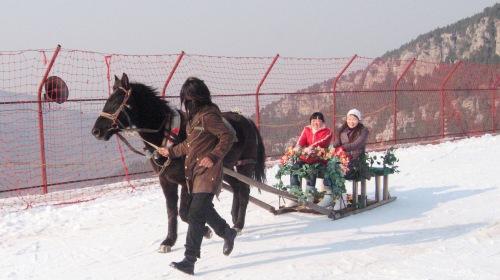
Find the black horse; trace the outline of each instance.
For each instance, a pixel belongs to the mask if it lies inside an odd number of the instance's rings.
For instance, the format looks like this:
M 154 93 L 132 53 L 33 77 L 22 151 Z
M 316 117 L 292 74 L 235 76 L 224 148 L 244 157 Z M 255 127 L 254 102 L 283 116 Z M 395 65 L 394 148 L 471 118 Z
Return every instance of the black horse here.
M 178 110 L 172 109 L 167 102 L 159 97 L 155 89 L 140 83 L 130 83 L 125 72 L 120 80 L 116 75 L 113 92 L 105 103 L 102 113 L 98 117 L 92 130 L 92 134 L 99 140 L 107 141 L 115 134 L 124 139 L 118 132 L 125 131 L 138 132 L 145 145 L 144 149 L 150 155 L 153 168 L 159 175 L 159 179 L 166 201 L 168 220 L 168 233 L 160 248 L 160 252 L 168 252 L 175 243 L 177 238 L 177 216 L 179 215 L 183 221 L 187 222 L 187 213 L 189 200 L 184 171 L 184 158 L 174 159 L 165 159 L 157 156 L 156 148 L 170 142 L 173 146 L 186 139 L 186 116 Z M 224 159 L 224 166 L 232 169 L 236 168 L 237 172 L 261 182 L 265 181 L 265 151 L 261 136 L 255 124 L 247 118 L 237 113 L 224 111 L 223 116 L 229 122 L 236 132 L 237 140 Z M 239 230 L 244 229 L 246 210 L 248 204 L 250 190 L 249 185 L 225 174 L 224 179 L 231 187 L 233 192 L 232 213 L 233 228 Z M 177 205 L 178 197 L 178 185 L 181 185 L 181 197 L 179 209 Z M 181 130 L 176 131 L 176 123 Z

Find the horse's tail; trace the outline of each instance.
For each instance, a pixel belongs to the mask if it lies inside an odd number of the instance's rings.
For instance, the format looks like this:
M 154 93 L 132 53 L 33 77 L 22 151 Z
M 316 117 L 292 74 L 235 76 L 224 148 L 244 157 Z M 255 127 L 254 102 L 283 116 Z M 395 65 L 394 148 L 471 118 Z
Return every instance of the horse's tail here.
M 261 182 L 265 182 L 266 180 L 265 159 L 266 158 L 265 153 L 265 147 L 260 133 L 259 130 L 253 121 L 249 119 L 249 121 L 251 124 L 254 130 L 256 135 L 257 145 L 257 155 L 255 169 L 255 180 Z

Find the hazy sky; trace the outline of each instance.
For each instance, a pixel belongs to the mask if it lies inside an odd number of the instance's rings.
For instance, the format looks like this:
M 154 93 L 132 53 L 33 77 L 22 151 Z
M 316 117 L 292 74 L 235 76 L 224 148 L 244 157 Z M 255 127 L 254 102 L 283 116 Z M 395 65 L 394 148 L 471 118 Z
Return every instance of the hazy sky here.
M 256 0 L 238 1 L 208 0 L 204 1 L 170 0 L 111 0 L 82 0 L 78 1 L 48 0 L 3 0 L 0 12 L 0 50 L 11 50 L 53 48 L 59 43 L 65 48 L 112 53 L 139 54 L 160 54 L 177 53 L 184 49 L 187 53 L 232 56 L 272 56 L 277 53 L 283 56 L 306 57 L 344 57 L 356 54 L 368 57 L 375 57 L 438 27 L 442 27 L 482 11 L 485 7 L 494 5 L 495 0 L 351 0 L 347 1 L 321 0 Z

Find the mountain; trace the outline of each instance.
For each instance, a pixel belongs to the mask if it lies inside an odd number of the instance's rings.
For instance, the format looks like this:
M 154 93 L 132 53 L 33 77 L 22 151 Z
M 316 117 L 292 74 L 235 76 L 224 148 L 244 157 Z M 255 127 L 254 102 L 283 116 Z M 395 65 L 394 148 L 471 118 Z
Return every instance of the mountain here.
M 124 171 L 115 137 L 106 142 L 97 140 L 89 133 L 103 105 L 103 101 L 92 101 L 83 103 L 66 102 L 62 104 L 50 103 L 43 103 L 43 114 L 48 184 L 105 177 L 111 178 L 49 186 L 49 191 L 61 190 L 115 182 L 123 180 Z M 0 113 L 0 177 L 0 192 L 15 189 L 41 185 L 40 150 L 39 137 L 38 106 L 33 95 L 0 91 L 0 100 L 8 100 L 10 104 L 3 104 Z M 149 176 L 153 174 L 151 166 L 144 159 L 130 152 L 123 144 L 127 166 L 130 173 L 143 172 L 147 171 Z M 142 148 L 143 144 L 133 138 L 131 142 L 135 147 Z M 39 193 L 39 188 L 28 191 Z
M 408 43 L 375 59 L 357 58 L 357 63 L 364 66 L 346 72 L 337 82 L 336 107 L 336 128 L 349 108 L 358 108 L 365 114 L 363 122 L 371 129 L 369 143 L 379 143 L 393 140 L 394 131 L 394 88 L 399 76 L 403 77 L 398 85 L 397 138 L 399 142 L 412 141 L 422 138 L 437 137 L 441 136 L 441 87 L 448 74 L 456 69 L 453 76 L 446 84 L 446 89 L 460 89 L 456 91 L 445 91 L 445 134 L 451 135 L 462 134 L 472 130 L 479 131 L 498 129 L 498 125 L 491 115 L 491 92 L 483 89 L 492 89 L 500 74 L 498 64 L 500 60 L 500 3 L 486 9 L 481 13 L 422 35 Z M 299 90 L 263 107 L 261 111 L 261 130 L 265 140 L 267 154 L 272 156 L 281 154 L 285 147 L 294 143 L 302 127 L 307 124 L 308 117 L 312 112 L 321 111 L 327 116 L 327 125 L 332 127 L 333 111 L 332 78 Z
M 485 8 L 483 12 L 459 21 L 446 27 L 438 28 L 428 33 L 419 36 L 415 39 L 403 45 L 396 50 L 389 51 L 382 56 L 383 59 L 406 59 L 415 57 L 420 60 L 446 62 L 453 63 L 458 60 L 487 64 L 500 63 L 500 4 L 495 4 L 494 6 Z

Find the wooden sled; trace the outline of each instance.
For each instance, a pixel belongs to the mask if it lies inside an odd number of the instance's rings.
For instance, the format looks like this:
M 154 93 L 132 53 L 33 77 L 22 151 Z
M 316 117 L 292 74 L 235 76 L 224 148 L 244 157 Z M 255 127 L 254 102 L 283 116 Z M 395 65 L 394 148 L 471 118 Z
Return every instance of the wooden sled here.
M 374 174 L 376 194 L 374 200 L 367 199 L 366 192 L 366 180 L 357 181 L 353 181 L 353 185 L 352 200 L 350 206 L 340 210 L 334 210 L 330 207 L 321 207 L 312 202 L 302 201 L 300 203 L 297 197 L 287 192 L 275 188 L 238 173 L 228 168 L 224 168 L 224 173 L 241 181 L 251 186 L 259 188 L 260 190 L 268 192 L 293 201 L 298 202 L 299 205 L 294 207 L 278 207 L 278 209 L 271 205 L 250 195 L 249 201 L 258 206 L 276 215 L 295 211 L 308 212 L 322 214 L 334 220 L 343 218 L 352 215 L 367 211 L 391 202 L 397 199 L 397 197 L 390 197 L 388 189 L 388 178 L 389 174 Z M 382 177 L 383 179 L 383 191 L 380 196 L 380 182 Z M 224 183 L 223 186 L 226 190 L 232 191 L 231 187 Z M 358 197 L 358 185 L 361 185 L 361 192 Z

